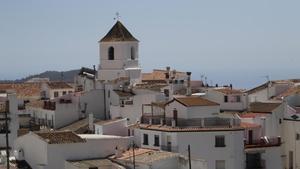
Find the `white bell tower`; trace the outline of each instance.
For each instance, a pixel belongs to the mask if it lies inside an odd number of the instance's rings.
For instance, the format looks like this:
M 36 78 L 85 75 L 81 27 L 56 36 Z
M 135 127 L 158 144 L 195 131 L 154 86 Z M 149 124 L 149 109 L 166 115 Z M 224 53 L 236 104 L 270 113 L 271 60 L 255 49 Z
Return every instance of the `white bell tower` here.
M 138 51 L 138 45 L 139 41 L 130 33 L 120 21 L 117 21 L 107 34 L 99 41 L 100 49 L 100 64 L 98 70 L 98 79 L 100 80 L 109 81 L 124 77 L 130 78 L 131 85 L 140 81 L 141 73 L 141 69 L 139 65 L 138 58 L 139 60 Z

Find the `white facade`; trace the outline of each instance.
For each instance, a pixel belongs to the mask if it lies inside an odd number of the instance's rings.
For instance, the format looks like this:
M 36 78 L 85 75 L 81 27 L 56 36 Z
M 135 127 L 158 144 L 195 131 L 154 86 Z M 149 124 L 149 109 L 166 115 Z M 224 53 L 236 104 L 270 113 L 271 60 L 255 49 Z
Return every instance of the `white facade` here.
M 23 150 L 24 157 L 28 164 L 34 169 L 63 169 L 65 164 L 65 160 L 76 160 L 98 158 L 102 158 L 106 157 L 115 153 L 115 147 L 117 146 L 121 149 L 127 149 L 130 142 L 130 138 L 126 137 L 110 136 L 105 136 L 97 135 L 99 136 L 83 135 L 79 135 L 87 141 L 83 143 L 54 144 L 48 144 L 38 136 L 34 133 L 30 133 L 25 135 L 18 138 L 15 143 L 15 150 L 20 151 L 18 150 Z
M 138 42 L 136 41 L 122 41 L 120 42 L 100 42 L 100 61 L 98 77 L 99 80 L 108 80 L 108 81 L 116 79 L 123 77 L 129 77 L 132 83 L 136 83 L 140 81 L 141 71 L 138 60 L 139 59 L 138 54 Z M 109 59 L 109 49 L 113 47 L 114 53 L 114 59 L 112 60 Z M 131 57 L 133 54 L 134 58 Z
M 220 106 L 219 105 L 209 106 L 185 106 L 177 101 L 175 99 L 174 101 L 167 104 L 166 107 L 166 117 L 173 117 L 173 111 L 175 108 L 178 112 L 178 118 L 187 119 L 200 118 L 215 117 L 219 114 L 220 110 Z
M 127 119 L 119 119 L 117 120 L 112 120 L 105 122 L 105 121 L 98 123 L 96 123 L 94 124 L 95 128 L 95 134 L 108 135 L 125 136 L 129 135 L 128 134 L 127 123 Z
M 236 94 L 227 94 L 211 89 L 213 90 L 207 90 L 205 95 L 203 97 L 207 99 L 215 102 L 220 104 L 220 110 L 223 111 L 243 111 L 247 109 L 248 105 L 248 99 L 247 94 L 242 93 Z M 227 101 L 224 100 L 225 96 L 227 96 Z M 239 97 L 239 99 L 236 99 L 236 97 Z M 233 99 L 231 101 L 231 98 L 235 98 Z
M 225 160 L 225 169 L 239 169 L 244 168 L 244 153 L 243 132 L 242 130 L 238 131 L 218 131 L 196 132 L 167 132 L 151 130 L 146 130 L 140 129 L 141 139 L 141 147 L 155 149 L 162 149 L 166 150 L 168 149 L 174 152 L 179 152 L 180 154 L 187 155 L 187 149 L 189 144 L 191 147 L 191 154 L 192 158 L 200 158 L 205 160 L 209 169 L 214 169 L 217 160 Z M 225 136 L 225 147 L 215 147 L 215 136 Z M 159 136 L 159 146 L 154 146 L 154 139 L 155 135 Z M 148 134 L 148 145 L 144 145 L 144 139 L 143 141 L 144 134 Z
M 134 91 L 135 95 L 128 99 L 131 99 L 133 104 L 127 105 L 128 104 L 124 104 L 123 108 L 120 104 L 120 98 L 115 92 L 111 92 L 111 93 L 110 114 L 112 119 L 120 117 L 122 118 L 126 118 L 129 120 L 129 124 L 133 124 L 140 120 L 140 119 L 142 115 L 142 105 L 145 104 L 149 104 L 153 102 L 161 101 L 164 98 L 162 93 L 149 90 L 145 89 L 135 89 Z
M 56 88 L 54 89 L 50 88 L 48 84 L 47 83 L 43 83 L 41 86 L 41 97 L 43 98 L 54 99 L 62 96 L 68 94 L 72 93 L 76 90 L 75 89 L 71 88 Z M 51 83 L 50 81 L 49 83 Z
M 5 111 L 5 99 L 9 101 L 9 111 L 7 115 L 9 119 L 8 122 L 8 128 L 10 132 L 9 135 L 9 147 L 13 148 L 13 144 L 14 140 L 17 138 L 18 129 L 19 129 L 18 110 L 18 101 L 17 97 L 15 93 L 5 93 L 3 97 L 1 95 L 0 97 L 1 101 L 3 98 L 4 102 L 0 102 L 0 109 L 2 109 L 2 107 Z M 1 128 L 5 126 L 5 112 L 6 111 L 2 112 L 0 111 L 1 120 L 0 121 L 1 126 L 0 141 L 0 147 L 2 148 L 6 147 L 6 139 L 5 128 Z

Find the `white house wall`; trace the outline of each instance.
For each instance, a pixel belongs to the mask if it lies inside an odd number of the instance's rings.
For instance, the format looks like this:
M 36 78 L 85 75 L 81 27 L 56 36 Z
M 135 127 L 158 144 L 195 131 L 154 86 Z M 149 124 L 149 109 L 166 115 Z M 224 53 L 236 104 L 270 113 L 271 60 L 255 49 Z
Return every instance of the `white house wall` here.
M 192 158 L 200 158 L 206 160 L 208 165 L 208 169 L 215 169 L 215 160 L 225 160 L 225 169 L 240 169 L 244 168 L 244 150 L 243 135 L 243 131 L 229 131 L 227 132 L 181 132 L 177 133 L 177 142 L 179 150 L 181 154 L 187 155 L 187 148 L 190 143 L 191 149 L 191 154 Z M 225 138 L 225 143 L 226 147 L 215 147 L 215 136 L 224 134 Z
M 24 157 L 27 162 L 33 169 L 37 169 L 39 164 L 48 164 L 48 159 L 47 154 L 48 156 L 47 149 L 47 144 L 39 138 L 34 134 L 28 134 L 18 138 L 15 142 L 15 150 L 19 150 L 22 149 L 24 153 Z
M 80 102 L 82 110 L 84 108 L 84 104 L 87 103 L 86 115 L 87 114 L 93 113 L 94 117 L 100 119 L 104 119 L 106 118 L 105 111 L 104 94 L 104 90 L 102 89 L 99 89 L 95 90 L 91 90 L 87 92 L 83 93 L 83 94 L 80 98 Z

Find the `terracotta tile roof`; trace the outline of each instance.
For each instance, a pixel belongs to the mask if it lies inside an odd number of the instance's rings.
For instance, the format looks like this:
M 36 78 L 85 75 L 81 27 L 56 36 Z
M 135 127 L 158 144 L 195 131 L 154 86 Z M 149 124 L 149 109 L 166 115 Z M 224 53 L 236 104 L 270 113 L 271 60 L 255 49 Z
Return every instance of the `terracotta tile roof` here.
M 240 124 L 242 128 L 249 129 L 260 128 L 261 126 L 262 125 L 252 123 L 242 122 L 240 123 L 242 124 Z
M 148 130 L 162 131 L 169 132 L 209 132 L 226 131 L 237 131 L 244 130 L 244 128 L 238 126 L 228 127 L 230 126 L 225 126 L 207 127 L 174 127 L 162 125 L 152 125 L 144 124 L 140 124 L 139 123 L 138 128 Z
M 84 169 L 96 168 L 107 169 L 121 169 L 121 166 L 120 168 L 116 166 L 113 162 L 108 159 L 90 159 L 86 160 L 68 160 L 69 164 L 70 163 L 77 168 Z
M 44 106 L 44 101 L 42 100 L 33 100 L 31 101 L 25 105 L 29 107 L 39 108 L 43 108 Z
M 250 118 L 261 117 L 265 117 L 266 115 L 267 114 L 259 113 L 241 113 L 237 115 L 242 118 Z
M 187 96 L 183 97 L 179 97 L 175 98 L 167 103 L 168 104 L 174 101 L 177 101 L 183 105 L 187 107 L 196 106 L 215 106 L 219 105 L 219 104 L 209 100 L 199 97 L 190 96 Z
M 132 91 L 127 91 L 123 90 L 125 91 L 119 90 L 114 90 L 115 93 L 120 97 L 131 97 L 135 95 Z
M 152 163 L 156 161 L 164 160 L 165 159 L 179 156 L 177 153 L 162 151 L 150 149 L 142 148 L 135 148 L 135 160 L 137 163 L 141 163 L 145 164 Z M 130 161 L 131 163 L 133 157 L 132 148 L 122 153 L 120 157 L 116 158 L 115 155 L 114 155 L 108 158 L 115 160 Z
M 263 84 L 253 88 L 245 92 L 249 93 L 247 94 L 252 94 L 262 90 L 266 88 L 267 88 L 269 83 L 276 84 L 288 84 L 299 83 L 300 81 L 300 79 L 288 79 L 286 80 L 273 80 L 269 82 L 267 82 Z
M 125 41 L 138 41 L 126 28 L 120 21 L 117 21 L 113 27 L 110 30 L 100 41 L 101 42 L 108 42 Z
M 280 98 L 282 98 L 292 95 L 296 94 L 300 94 L 300 86 L 293 86 L 289 88 L 285 91 L 274 98 L 274 99 L 279 100 L 283 100 Z
M 67 83 L 65 82 L 47 82 L 47 86 L 48 84 L 49 88 L 54 89 L 72 89 L 73 87 Z
M 220 92 L 224 94 L 240 94 L 244 93 L 240 90 L 228 88 L 221 88 L 219 89 L 213 89 L 216 91 Z
M 153 72 L 149 73 L 142 73 L 142 81 L 154 81 L 152 80 L 161 81 L 165 81 L 165 73 L 167 72 L 166 70 L 154 69 Z M 176 71 L 176 73 L 175 78 L 184 77 L 186 77 L 187 76 L 185 72 Z
M 151 84 L 145 83 L 141 83 L 139 84 L 135 84 L 137 85 L 133 88 L 136 89 L 148 89 L 154 91 L 161 91 L 162 88 L 167 86 L 164 82 L 163 84 L 161 83 L 155 83 Z
M 257 102 L 253 102 L 255 103 L 251 103 L 249 108 L 249 112 L 258 113 L 272 113 L 274 109 L 275 109 L 281 105 L 281 103 L 269 103 Z
M 40 93 L 41 83 L 6 83 L 4 84 L 0 84 L 0 90 L 14 90 L 19 98 L 36 97 L 40 97 Z
M 61 144 L 78 143 L 82 143 L 87 141 L 84 139 L 83 139 L 74 133 L 70 131 L 51 131 L 49 132 L 35 132 L 36 136 L 37 134 L 38 136 L 49 144 Z
M 85 119 L 82 119 L 68 125 L 58 129 L 58 131 L 69 131 L 73 132 L 77 134 L 84 134 L 88 133 L 89 129 L 89 123 L 88 118 L 83 118 Z M 94 123 L 98 122 L 100 120 L 94 119 Z

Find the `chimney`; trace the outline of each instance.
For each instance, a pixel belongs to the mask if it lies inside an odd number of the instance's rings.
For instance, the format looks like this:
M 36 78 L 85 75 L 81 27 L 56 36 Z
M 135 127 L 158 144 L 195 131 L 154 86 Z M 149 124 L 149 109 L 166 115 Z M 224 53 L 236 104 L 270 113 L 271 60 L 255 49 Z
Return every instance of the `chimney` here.
M 176 108 L 173 110 L 173 116 L 172 123 L 172 127 L 176 127 L 178 122 L 178 112 Z
M 205 122 L 204 118 L 201 118 L 201 122 L 200 120 L 201 126 L 202 128 L 205 127 Z
M 91 113 L 90 112 L 89 117 L 88 121 L 89 119 L 88 123 L 89 121 L 88 125 L 89 123 L 89 129 L 90 131 L 94 131 L 94 126 L 93 121 L 94 121 L 93 117 L 93 113 Z
M 160 120 L 160 125 L 164 125 L 164 119 L 162 117 Z
M 167 85 L 169 85 L 170 77 L 170 68 L 168 65 L 166 68 L 165 79 L 167 83 Z
M 187 76 L 188 76 L 187 79 L 187 85 L 186 94 L 187 96 L 191 96 L 191 72 L 186 72 Z

